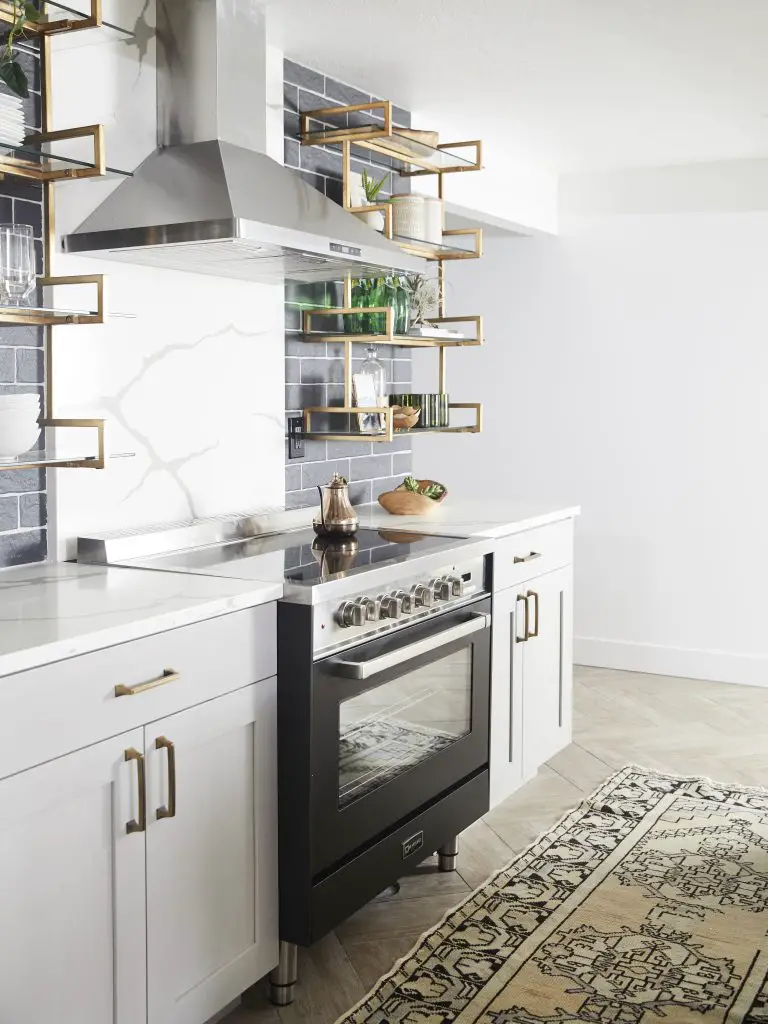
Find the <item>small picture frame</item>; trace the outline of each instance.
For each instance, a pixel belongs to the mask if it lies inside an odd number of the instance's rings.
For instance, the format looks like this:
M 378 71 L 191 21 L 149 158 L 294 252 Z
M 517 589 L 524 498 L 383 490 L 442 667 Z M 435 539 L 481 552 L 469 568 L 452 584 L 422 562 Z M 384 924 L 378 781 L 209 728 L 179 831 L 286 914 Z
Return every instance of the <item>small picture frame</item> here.
M 375 379 L 371 374 L 363 373 L 357 373 L 352 376 L 353 388 L 353 401 L 356 406 L 365 408 L 378 407 L 378 402 L 375 386 Z M 357 415 L 359 432 L 372 434 L 384 432 L 384 416 L 373 413 L 361 413 Z

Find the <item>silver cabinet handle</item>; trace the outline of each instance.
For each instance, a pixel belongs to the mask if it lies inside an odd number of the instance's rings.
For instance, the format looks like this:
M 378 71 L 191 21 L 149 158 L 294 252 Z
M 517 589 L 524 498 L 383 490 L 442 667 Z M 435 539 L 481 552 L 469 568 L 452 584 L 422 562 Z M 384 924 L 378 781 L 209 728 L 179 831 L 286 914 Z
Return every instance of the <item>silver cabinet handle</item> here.
M 382 655 L 369 661 L 363 662 L 341 659 L 331 659 L 330 664 L 336 674 L 349 678 L 363 680 L 404 663 L 453 641 L 470 635 L 488 628 L 491 622 L 491 616 L 485 612 L 474 615 L 466 621 L 394 651 Z
M 531 551 L 528 555 L 524 556 L 519 556 L 515 555 L 513 561 L 514 565 L 515 564 L 530 562 L 543 556 L 540 552 Z

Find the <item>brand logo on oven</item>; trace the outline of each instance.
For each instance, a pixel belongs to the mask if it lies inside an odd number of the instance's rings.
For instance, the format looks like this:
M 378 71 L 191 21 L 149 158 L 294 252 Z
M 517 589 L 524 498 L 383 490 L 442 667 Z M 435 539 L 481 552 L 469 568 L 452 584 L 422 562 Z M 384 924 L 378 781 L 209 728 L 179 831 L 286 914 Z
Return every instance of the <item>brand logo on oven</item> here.
M 424 843 L 424 834 L 422 830 L 406 840 L 402 842 L 402 858 L 405 859 L 415 852 L 423 847 Z

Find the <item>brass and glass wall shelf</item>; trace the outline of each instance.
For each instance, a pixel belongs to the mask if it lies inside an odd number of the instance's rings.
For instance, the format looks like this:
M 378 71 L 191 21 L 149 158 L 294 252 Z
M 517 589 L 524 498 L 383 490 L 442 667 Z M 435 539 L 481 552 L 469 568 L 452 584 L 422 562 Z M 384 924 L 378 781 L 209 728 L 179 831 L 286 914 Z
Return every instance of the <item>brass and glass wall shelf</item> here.
M 52 257 L 55 246 L 54 185 L 61 181 L 126 176 L 130 173 L 109 167 L 106 162 L 103 125 L 91 125 L 62 130 L 52 130 L 51 36 L 97 29 L 124 41 L 132 38 L 133 32 L 103 20 L 101 0 L 73 0 L 73 5 L 47 0 L 40 21 L 28 21 L 23 31 L 28 40 L 14 42 L 14 48 L 39 53 L 42 103 L 42 131 L 29 135 L 20 146 L 0 145 L 0 174 L 41 182 L 44 202 L 43 275 L 38 278 L 34 305 L 0 305 L 0 325 L 19 324 L 44 328 L 45 387 L 42 423 L 47 447 L 0 460 L 0 471 L 36 468 L 82 468 L 103 469 L 111 458 L 129 457 L 129 453 L 116 454 L 108 452 L 106 420 L 90 417 L 60 417 L 55 415 L 54 394 L 55 372 L 53 336 L 54 327 L 103 324 L 108 317 L 131 315 L 110 313 L 106 305 L 104 275 L 55 276 L 52 271 Z M 61 286 L 90 286 L 93 295 L 73 309 L 58 303 L 55 289 Z M 15 22 L 15 5 L 0 0 L 0 26 Z M 71 430 L 86 432 L 91 443 L 78 444 L 75 450 L 63 440 Z
M 482 404 L 448 402 L 449 411 L 474 411 L 473 422 L 440 427 L 417 426 L 407 431 L 395 431 L 391 408 L 360 409 L 353 404 L 352 349 L 355 344 L 380 344 L 413 348 L 433 348 L 438 350 L 438 393 L 446 395 L 447 353 L 448 349 L 483 345 L 483 323 L 480 315 L 448 316 L 445 307 L 445 264 L 451 261 L 481 258 L 483 251 L 482 228 L 445 229 L 444 215 L 439 241 L 428 241 L 396 233 L 391 203 L 385 202 L 358 207 L 352 203 L 351 174 L 352 146 L 361 147 L 388 158 L 399 177 L 437 176 L 437 198 L 444 199 L 444 175 L 482 170 L 482 142 L 475 140 L 431 145 L 425 138 L 431 133 L 420 133 L 394 125 L 392 101 L 375 101 L 361 104 L 320 108 L 300 113 L 300 140 L 302 145 L 340 147 L 342 156 L 342 204 L 348 212 L 366 218 L 374 211 L 382 212 L 384 220 L 383 234 L 407 253 L 437 263 L 438 315 L 428 318 L 432 324 L 457 328 L 462 333 L 408 334 L 395 331 L 396 311 L 389 306 L 353 307 L 351 278 L 345 278 L 343 308 L 305 310 L 303 314 L 303 340 L 343 344 L 344 374 L 343 406 L 312 407 L 304 410 L 304 434 L 308 439 L 392 441 L 396 433 L 479 433 L 482 429 Z M 378 413 L 383 427 L 379 433 L 314 429 L 316 421 L 321 415 L 324 427 L 332 418 L 345 417 L 350 425 L 357 414 Z M 359 318 L 361 314 L 383 314 L 383 329 L 374 333 L 349 333 L 349 318 Z

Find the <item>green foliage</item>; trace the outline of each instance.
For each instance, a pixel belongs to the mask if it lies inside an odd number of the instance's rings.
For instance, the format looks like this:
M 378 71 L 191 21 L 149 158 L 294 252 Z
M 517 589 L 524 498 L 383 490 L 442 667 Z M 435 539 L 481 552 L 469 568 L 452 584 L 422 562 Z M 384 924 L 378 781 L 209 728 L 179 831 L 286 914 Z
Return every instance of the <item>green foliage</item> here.
M 407 476 L 404 480 L 403 486 L 406 490 L 414 493 L 418 493 L 434 500 L 438 500 L 445 492 L 444 486 L 435 482 L 426 484 L 423 488 L 417 479 L 412 476 Z
M 379 193 L 387 180 L 388 176 L 385 174 L 378 182 L 368 174 L 366 169 L 362 170 L 362 185 L 366 198 L 369 203 L 381 202 L 388 202 L 388 199 L 378 199 Z
M 13 49 L 15 39 L 19 36 L 24 36 L 26 21 L 39 22 L 43 16 L 33 0 L 11 0 L 13 11 L 13 20 L 10 25 L 6 42 L 0 57 L 0 78 L 14 93 L 23 98 L 27 98 L 29 94 L 28 83 L 25 72 L 14 56 Z

